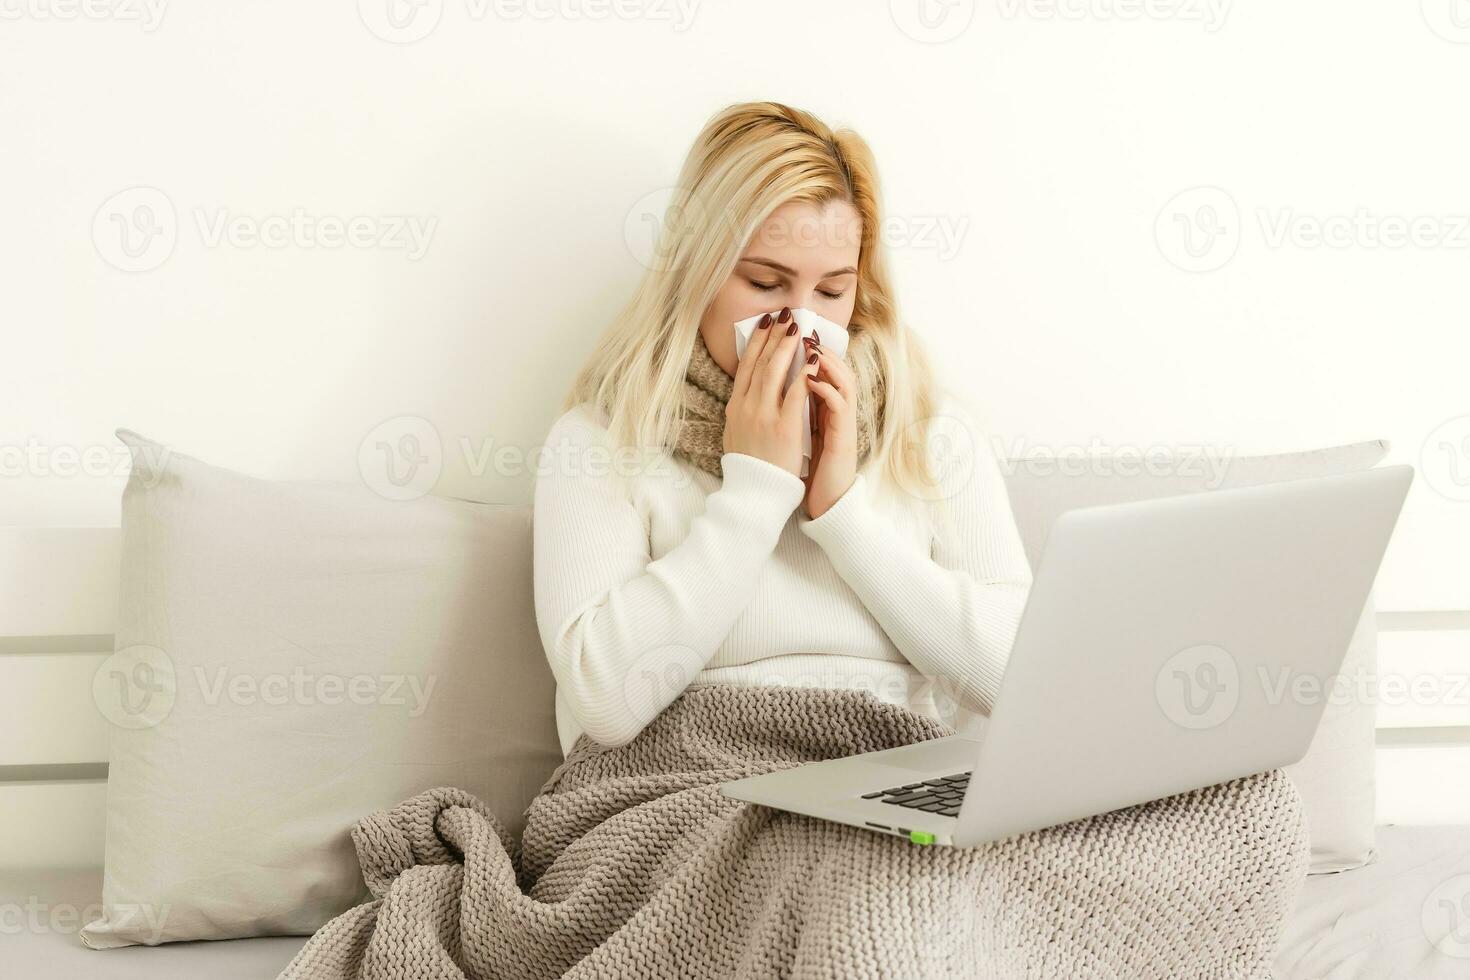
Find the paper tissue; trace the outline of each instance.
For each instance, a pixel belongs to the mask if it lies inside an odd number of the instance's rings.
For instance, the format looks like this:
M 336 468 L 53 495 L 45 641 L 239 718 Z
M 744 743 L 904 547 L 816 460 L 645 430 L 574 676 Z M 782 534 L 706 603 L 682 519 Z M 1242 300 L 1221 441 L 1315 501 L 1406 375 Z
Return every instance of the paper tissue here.
M 805 308 L 792 309 L 800 337 L 809 337 L 815 332 L 822 348 L 839 359 L 845 357 L 848 344 L 848 333 L 845 328 Z M 804 397 L 802 416 L 802 462 L 800 476 L 804 478 L 809 475 L 812 451 L 811 404 L 812 395 L 808 392 Z M 750 339 L 763 313 L 734 323 L 737 360 L 743 358 Z M 806 367 L 806 345 L 800 344 L 782 389 L 784 395 Z M 773 323 L 769 329 L 782 332 L 772 339 L 783 338 L 788 325 Z M 769 311 L 773 319 L 779 314 L 779 310 Z

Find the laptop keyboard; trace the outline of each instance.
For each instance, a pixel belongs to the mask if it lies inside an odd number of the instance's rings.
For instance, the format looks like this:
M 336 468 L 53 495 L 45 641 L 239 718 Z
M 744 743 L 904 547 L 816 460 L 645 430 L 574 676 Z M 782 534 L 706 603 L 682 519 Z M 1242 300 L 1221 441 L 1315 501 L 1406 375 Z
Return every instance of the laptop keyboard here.
M 901 785 L 861 795 L 863 799 L 870 799 L 907 808 L 949 816 L 957 816 L 970 778 L 970 771 L 914 783 Z

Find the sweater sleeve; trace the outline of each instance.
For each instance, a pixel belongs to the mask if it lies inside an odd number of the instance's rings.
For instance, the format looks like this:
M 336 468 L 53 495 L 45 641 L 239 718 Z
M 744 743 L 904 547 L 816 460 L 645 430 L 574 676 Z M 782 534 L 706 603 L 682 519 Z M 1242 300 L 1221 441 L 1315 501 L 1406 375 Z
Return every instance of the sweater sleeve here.
M 678 695 L 710 660 L 753 595 L 757 576 L 805 491 L 801 478 L 767 461 L 737 452 L 722 455 L 723 484 L 707 496 L 704 511 L 693 518 L 686 538 L 655 561 L 651 559 L 649 529 L 629 493 L 604 427 L 570 412 L 554 425 L 547 444 L 557 447 L 557 464 L 538 473 L 534 496 L 533 565 L 535 611 L 542 643 L 560 692 L 584 733 L 607 747 L 627 743 Z M 578 465 L 597 458 L 604 465 Z
M 799 519 L 800 530 L 815 541 L 910 663 L 963 706 L 988 715 L 995 701 L 1032 579 L 999 465 L 985 437 L 967 413 L 953 405 L 931 430 L 931 448 L 945 448 L 947 460 L 934 487 L 913 488 L 927 509 L 932 534 L 927 556 L 892 528 L 870 501 L 870 475 L 861 470 L 849 490 L 819 519 Z

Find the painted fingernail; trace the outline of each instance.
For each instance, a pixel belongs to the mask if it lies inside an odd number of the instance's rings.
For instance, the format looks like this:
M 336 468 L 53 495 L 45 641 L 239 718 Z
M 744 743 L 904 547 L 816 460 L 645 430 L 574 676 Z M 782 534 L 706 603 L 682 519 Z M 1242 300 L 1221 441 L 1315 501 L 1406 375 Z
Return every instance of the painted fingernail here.
M 807 364 L 811 365 L 817 363 L 819 359 L 818 355 L 816 353 L 812 353 L 807 360 Z
M 812 333 L 811 339 L 814 344 L 819 342 L 819 337 L 818 332 L 814 329 Z
M 786 336 L 790 337 L 796 334 L 798 330 L 797 324 L 793 321 L 788 328 L 786 332 Z
M 758 329 L 766 329 L 772 324 L 772 316 L 768 313 L 763 315 L 761 319 L 758 323 Z
M 778 316 L 778 322 L 783 323 L 787 322 L 791 317 L 791 311 L 789 307 L 783 307 Z

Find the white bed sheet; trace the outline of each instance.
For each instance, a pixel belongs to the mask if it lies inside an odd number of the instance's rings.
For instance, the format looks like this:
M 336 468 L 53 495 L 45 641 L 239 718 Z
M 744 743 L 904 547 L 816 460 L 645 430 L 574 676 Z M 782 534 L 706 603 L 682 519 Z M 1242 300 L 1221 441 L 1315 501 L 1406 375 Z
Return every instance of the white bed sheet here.
M 1295 911 L 1288 920 L 1274 964 L 1276 980 L 1470 980 L 1470 827 L 1427 827 L 1385 826 L 1377 829 L 1377 858 L 1366 867 L 1336 874 L 1309 876 Z
M 1339 874 L 1308 877 L 1294 914 L 1288 920 L 1274 964 L 1276 980 L 1470 980 L 1470 827 L 1388 827 L 1378 828 L 1378 858 L 1367 867 Z M 0 908 L 10 909 L 0 941 L 0 978 L 22 980 L 166 980 L 173 978 L 228 980 L 274 977 L 305 941 L 304 937 L 187 943 L 99 952 L 83 948 L 74 935 L 79 915 L 100 893 L 100 871 L 90 869 L 66 872 L 0 874 Z M 27 902 L 39 906 L 26 916 Z
M 172 943 L 158 946 L 136 946 L 99 951 L 86 948 L 77 937 L 78 927 L 96 914 L 101 892 L 101 868 L 72 869 L 0 870 L 0 980 L 270 980 L 278 975 L 306 941 L 306 937 L 280 937 Z

